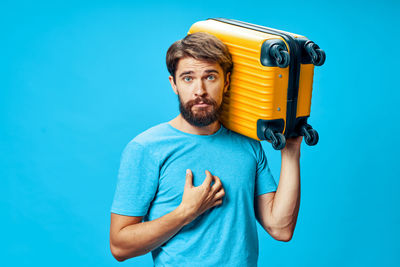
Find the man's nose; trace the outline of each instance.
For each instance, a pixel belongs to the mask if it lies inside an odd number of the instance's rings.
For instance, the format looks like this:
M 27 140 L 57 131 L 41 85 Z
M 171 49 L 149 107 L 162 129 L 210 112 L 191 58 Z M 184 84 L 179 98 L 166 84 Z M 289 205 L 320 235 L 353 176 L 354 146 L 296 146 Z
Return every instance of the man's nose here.
M 207 92 L 203 81 L 201 80 L 203 79 L 200 79 L 196 82 L 194 92 L 195 96 L 203 96 L 207 94 Z

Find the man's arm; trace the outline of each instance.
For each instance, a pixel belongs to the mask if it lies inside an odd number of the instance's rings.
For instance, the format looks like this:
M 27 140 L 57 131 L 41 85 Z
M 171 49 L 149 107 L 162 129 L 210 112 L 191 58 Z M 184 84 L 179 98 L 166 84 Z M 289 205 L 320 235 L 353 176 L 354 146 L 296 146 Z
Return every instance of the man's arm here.
M 152 221 L 141 222 L 143 217 L 124 216 L 112 213 L 111 215 L 110 238 L 110 246 L 112 254 L 119 262 L 130 258 L 145 254 L 158 247 L 167 241 L 174 235 L 184 226 L 192 221 L 201 214 L 212 207 L 222 204 L 222 198 L 225 194 L 222 184 L 219 178 L 206 171 L 206 177 L 202 185 L 197 187 L 193 186 L 193 177 L 190 169 L 186 175 L 186 180 L 181 204 L 173 211 L 163 216 Z M 211 186 L 212 180 L 215 183 Z
M 182 209 L 178 207 L 177 209 L 155 220 L 146 222 L 142 222 L 142 217 L 137 217 L 125 216 L 112 213 L 111 216 L 110 239 L 110 245 L 111 251 L 115 258 L 119 261 L 145 254 L 158 247 L 168 240 L 180 230 L 187 222 L 187 220 Z
M 255 210 L 257 219 L 266 231 L 274 238 L 281 241 L 289 241 L 292 237 L 296 225 L 300 202 L 300 168 L 299 164 L 300 154 L 300 148 L 302 137 L 288 139 L 287 142 L 286 147 L 281 150 L 281 170 L 279 184 L 275 194 L 274 192 L 261 195 L 256 198 L 256 205 Z

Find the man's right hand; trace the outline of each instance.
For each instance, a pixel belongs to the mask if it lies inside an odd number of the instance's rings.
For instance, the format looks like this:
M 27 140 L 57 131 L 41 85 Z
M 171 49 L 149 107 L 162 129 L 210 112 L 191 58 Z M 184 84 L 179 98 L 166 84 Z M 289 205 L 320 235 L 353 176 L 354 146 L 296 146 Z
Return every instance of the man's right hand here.
M 206 177 L 203 183 L 199 186 L 195 187 L 193 184 L 193 174 L 189 168 L 186 172 L 186 179 L 182 201 L 179 207 L 184 213 L 187 220 L 185 224 L 189 223 L 207 210 L 215 206 L 222 204 L 222 199 L 225 194 L 222 184 L 218 176 L 213 176 L 209 171 L 205 170 Z M 211 186 L 212 181 L 215 183 Z
M 148 253 L 166 242 L 180 230 L 184 226 L 188 224 L 205 211 L 217 205 L 222 204 L 222 198 L 225 194 L 222 184 L 219 178 L 206 171 L 206 177 L 203 184 L 197 187 L 193 186 L 193 177 L 192 172 L 188 170 L 186 176 L 186 180 L 181 204 L 173 211 L 153 220 L 142 222 L 143 216 L 137 217 L 120 215 L 111 213 L 110 240 L 110 244 L 112 253 L 116 259 L 120 261 Z M 212 181 L 216 182 L 211 186 Z

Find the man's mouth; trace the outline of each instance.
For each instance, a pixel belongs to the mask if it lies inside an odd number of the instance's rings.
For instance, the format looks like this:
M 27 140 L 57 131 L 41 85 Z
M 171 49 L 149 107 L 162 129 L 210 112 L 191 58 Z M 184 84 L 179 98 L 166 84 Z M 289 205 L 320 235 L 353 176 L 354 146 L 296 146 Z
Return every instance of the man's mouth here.
M 194 105 L 196 107 L 207 107 L 211 105 L 204 103 L 199 103 Z

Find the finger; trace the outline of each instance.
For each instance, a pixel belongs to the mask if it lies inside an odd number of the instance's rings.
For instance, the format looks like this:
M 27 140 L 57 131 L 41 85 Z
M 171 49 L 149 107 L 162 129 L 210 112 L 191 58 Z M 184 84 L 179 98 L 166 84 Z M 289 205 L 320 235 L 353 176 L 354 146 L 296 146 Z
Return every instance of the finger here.
M 186 172 L 186 174 L 185 187 L 193 187 L 193 175 L 190 169 L 187 169 Z
M 211 189 L 214 193 L 218 192 L 222 187 L 222 183 L 220 179 L 218 178 L 220 177 L 214 176 L 215 183 L 213 185 Z
M 218 200 L 213 204 L 213 208 L 214 207 L 218 205 L 221 205 L 222 203 L 222 199 Z
M 204 180 L 202 185 L 206 187 L 206 188 L 210 188 L 210 185 L 213 179 L 213 177 L 211 173 L 207 170 L 206 171 L 205 170 L 206 176 L 205 180 Z
M 214 199 L 220 199 L 225 196 L 225 192 L 224 189 L 222 189 L 216 193 L 214 197 Z

